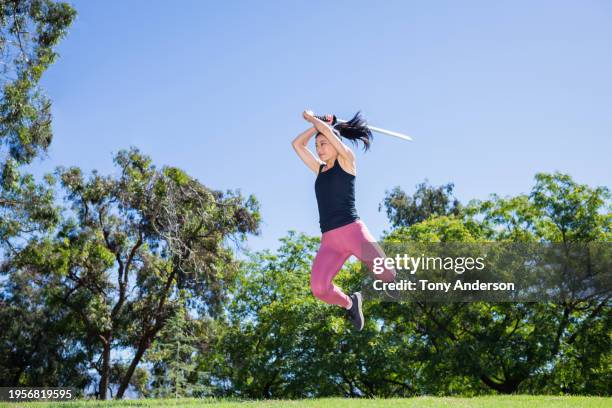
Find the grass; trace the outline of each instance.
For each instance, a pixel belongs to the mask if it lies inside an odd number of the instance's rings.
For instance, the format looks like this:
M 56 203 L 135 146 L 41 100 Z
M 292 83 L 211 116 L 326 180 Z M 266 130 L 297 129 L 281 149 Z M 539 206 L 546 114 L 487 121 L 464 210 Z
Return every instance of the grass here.
M 179 408 L 183 407 L 226 408 L 361 408 L 443 408 L 447 407 L 460 408 L 519 408 L 528 407 L 545 408 L 582 407 L 587 408 L 612 407 L 612 398 L 600 397 L 554 396 L 538 396 L 518 395 L 516 396 L 487 396 L 470 398 L 452 397 L 426 397 L 383 399 L 359 399 L 331 398 L 292 400 L 243 401 L 228 399 L 194 399 L 190 398 L 174 399 L 152 399 L 113 401 L 80 400 L 68 402 L 36 402 L 6 403 L 0 402 L 0 408 L 11 407 L 53 408 L 104 407 L 114 408 L 119 407 L 170 407 Z

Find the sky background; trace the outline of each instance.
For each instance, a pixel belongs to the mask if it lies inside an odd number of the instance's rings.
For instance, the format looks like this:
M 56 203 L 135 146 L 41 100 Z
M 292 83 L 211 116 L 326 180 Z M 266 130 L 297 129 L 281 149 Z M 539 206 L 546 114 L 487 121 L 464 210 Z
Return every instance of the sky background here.
M 254 250 L 278 248 L 278 239 L 292 229 L 312 235 L 320 235 L 314 185 L 315 175 L 300 160 L 291 147 L 292 139 L 310 126 L 300 115 L 306 107 L 317 113 L 331 112 L 346 119 L 360 109 L 370 124 L 410 134 L 414 143 L 376 134 L 370 153 L 357 149 L 356 209 L 376 239 L 390 227 L 385 212 L 377 210 L 387 191 L 398 185 L 410 194 L 425 179 L 435 186 L 453 181 L 457 198 L 464 202 L 494 193 L 504 196 L 530 192 L 536 172 L 567 172 L 580 184 L 611 186 L 610 154 L 612 147 L 612 1 L 383 1 L 288 1 L 74 1 L 78 17 L 58 49 L 61 58 L 43 75 L 42 85 L 53 101 L 54 139 L 47 157 L 31 166 L 36 175 L 51 171 L 58 165 L 75 165 L 107 174 L 116 172 L 112 162 L 114 152 L 136 145 L 159 165 L 179 166 L 208 187 L 221 190 L 240 189 L 244 195 L 255 194 L 262 207 L 261 235 L 249 237 L 248 246 Z

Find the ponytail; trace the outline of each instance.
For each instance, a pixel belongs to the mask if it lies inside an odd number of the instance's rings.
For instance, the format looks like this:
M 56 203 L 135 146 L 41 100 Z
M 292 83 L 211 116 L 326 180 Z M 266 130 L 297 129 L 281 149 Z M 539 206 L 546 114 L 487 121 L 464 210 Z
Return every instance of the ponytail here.
M 349 140 L 356 145 L 360 140 L 363 144 L 364 151 L 369 150 L 373 139 L 372 131 L 367 127 L 367 123 L 359 111 L 349 121 L 340 123 L 337 123 L 335 115 L 334 115 L 332 123 L 332 129 L 337 135 Z

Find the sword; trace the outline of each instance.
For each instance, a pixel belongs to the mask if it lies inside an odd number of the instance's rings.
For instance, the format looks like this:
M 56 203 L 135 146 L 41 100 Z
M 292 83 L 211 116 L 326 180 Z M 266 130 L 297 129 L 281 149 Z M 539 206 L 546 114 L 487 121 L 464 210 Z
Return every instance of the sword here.
M 369 125 L 366 125 L 369 129 L 378 133 L 380 133 L 393 136 L 409 141 L 413 141 L 413 139 L 409 136 L 401 133 L 380 128 Z M 316 118 L 326 123 L 328 123 L 325 117 L 324 116 L 320 116 L 314 115 Z M 343 120 L 341 119 L 335 118 L 335 114 L 334 117 L 337 123 L 338 122 L 343 123 L 347 122 L 347 120 Z

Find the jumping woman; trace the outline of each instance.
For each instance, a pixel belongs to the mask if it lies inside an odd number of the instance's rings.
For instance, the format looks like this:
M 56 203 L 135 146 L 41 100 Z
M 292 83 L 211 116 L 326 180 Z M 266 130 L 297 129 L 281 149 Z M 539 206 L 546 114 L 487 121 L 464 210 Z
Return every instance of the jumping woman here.
M 369 149 L 372 141 L 372 134 L 359 112 L 348 122 L 338 123 L 334 115 L 323 115 L 324 121 L 313 115 L 312 111 L 303 111 L 303 118 L 314 125 L 295 138 L 292 143 L 294 149 L 303 162 L 316 174 L 315 191 L 318 206 L 320 227 L 322 234 L 320 247 L 313 262 L 310 283 L 313 295 L 328 304 L 334 304 L 347 309 L 347 317 L 359 331 L 364 327 L 361 292 L 355 292 L 350 297 L 332 282 L 346 261 L 352 254 L 373 270 L 374 258 L 386 256 L 356 212 L 355 202 L 356 157 L 352 150 L 342 142 L 342 138 L 349 140 L 355 144 L 362 141 L 365 152 Z M 395 280 L 396 270 L 386 268 L 377 278 L 387 283 Z M 308 149 L 307 143 L 315 135 L 315 145 L 318 158 Z

